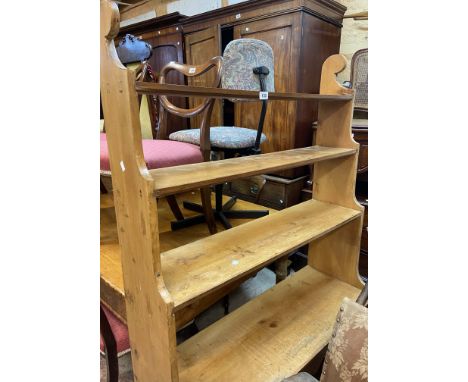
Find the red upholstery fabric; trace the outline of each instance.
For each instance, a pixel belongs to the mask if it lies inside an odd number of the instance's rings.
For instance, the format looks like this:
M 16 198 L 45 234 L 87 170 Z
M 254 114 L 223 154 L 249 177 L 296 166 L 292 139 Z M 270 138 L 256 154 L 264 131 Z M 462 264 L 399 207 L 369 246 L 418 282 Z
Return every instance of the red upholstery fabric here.
M 103 305 L 102 306 L 105 314 L 108 320 L 113 334 L 116 341 L 118 354 L 129 349 L 130 347 L 128 330 L 125 324 L 118 319 L 114 314 Z M 100 344 L 100 350 L 104 352 L 104 343 L 101 335 Z
M 199 147 L 195 145 L 187 143 L 167 140 L 159 140 L 143 139 L 143 148 L 144 156 L 148 169 L 152 169 L 176 166 L 179 165 L 203 162 L 203 158 Z M 106 135 L 105 133 L 100 133 L 100 170 L 110 171 L 109 155 L 108 151 Z

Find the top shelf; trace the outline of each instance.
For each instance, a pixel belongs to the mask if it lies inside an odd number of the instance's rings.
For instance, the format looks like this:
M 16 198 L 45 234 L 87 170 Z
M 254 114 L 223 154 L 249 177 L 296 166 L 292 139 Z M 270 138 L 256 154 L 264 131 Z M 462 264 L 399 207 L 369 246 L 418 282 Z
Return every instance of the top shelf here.
M 194 97 L 204 97 L 228 99 L 251 100 L 261 101 L 259 97 L 259 91 L 234 90 L 230 89 L 177 85 L 152 83 L 137 81 L 135 84 L 136 91 L 140 94 L 154 94 L 175 96 Z M 276 100 L 299 101 L 337 101 L 341 102 L 353 100 L 353 95 L 349 94 L 337 95 L 313 94 L 301 93 L 292 93 L 268 92 L 268 101 Z

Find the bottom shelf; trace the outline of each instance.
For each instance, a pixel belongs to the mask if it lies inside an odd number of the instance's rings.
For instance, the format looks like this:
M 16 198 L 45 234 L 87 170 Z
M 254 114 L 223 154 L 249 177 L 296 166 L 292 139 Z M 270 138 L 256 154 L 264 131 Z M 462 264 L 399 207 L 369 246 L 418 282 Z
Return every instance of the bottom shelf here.
M 292 276 L 178 346 L 179 382 L 210 381 L 274 382 L 279 381 L 298 372 L 328 343 L 339 307 L 344 297 L 356 299 L 361 290 L 328 276 L 307 266 Z

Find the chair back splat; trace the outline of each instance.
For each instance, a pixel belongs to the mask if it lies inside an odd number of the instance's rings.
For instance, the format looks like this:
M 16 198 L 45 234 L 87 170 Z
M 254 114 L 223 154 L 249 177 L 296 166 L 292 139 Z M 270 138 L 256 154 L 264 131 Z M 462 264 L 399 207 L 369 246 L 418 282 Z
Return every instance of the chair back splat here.
M 209 161 L 211 148 L 210 143 L 210 128 L 209 124 L 214 103 L 214 98 L 207 98 L 200 104 L 192 108 L 186 109 L 181 108 L 171 103 L 165 95 L 160 95 L 160 116 L 158 137 L 162 137 L 166 140 L 167 130 L 167 112 L 185 118 L 190 118 L 203 113 L 200 129 L 200 147 L 205 161 Z M 212 69 L 216 70 L 215 82 L 211 86 L 215 88 L 219 86 L 221 79 L 222 61 L 222 57 L 216 56 L 205 63 L 200 65 L 188 65 L 172 62 L 165 65 L 161 71 L 158 82 L 165 85 L 167 73 L 173 70 L 177 71 L 188 77 L 194 77 L 202 75 Z

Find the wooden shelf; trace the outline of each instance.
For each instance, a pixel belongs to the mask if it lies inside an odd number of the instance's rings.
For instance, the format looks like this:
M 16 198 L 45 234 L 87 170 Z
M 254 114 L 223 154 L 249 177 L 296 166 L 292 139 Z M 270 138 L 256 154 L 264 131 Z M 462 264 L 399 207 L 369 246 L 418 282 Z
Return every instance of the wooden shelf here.
M 255 100 L 260 102 L 259 91 L 252 91 L 193 86 L 166 84 L 161 84 L 137 81 L 135 84 L 135 90 L 140 94 L 152 94 L 191 97 L 203 97 L 229 99 L 229 98 Z M 344 89 L 342 94 L 319 94 L 297 93 L 268 92 L 268 101 L 282 100 L 291 101 L 329 101 L 341 102 L 353 100 L 353 96 L 349 94 L 349 90 Z
M 213 161 L 165 168 L 150 170 L 150 175 L 154 178 L 155 195 L 158 197 L 181 192 L 201 187 L 259 174 L 263 174 L 301 166 L 323 161 L 352 155 L 356 153 L 356 149 L 342 148 L 334 148 L 315 146 L 309 147 L 258 155 L 233 158 L 220 161 Z
M 339 307 L 344 297 L 356 299 L 361 290 L 348 284 L 323 274 L 307 266 L 292 276 L 241 307 L 178 346 L 179 382 L 202 381 L 206 382 L 225 381 L 258 381 L 267 382 L 280 381 L 298 372 L 328 343 Z
M 101 301 L 123 321 L 126 322 L 126 312 L 121 257 L 121 250 L 119 246 L 112 194 L 101 194 L 100 218 L 101 232 L 100 255 L 100 289 Z M 210 235 L 206 226 L 202 224 L 178 231 L 171 231 L 170 222 L 174 217 L 165 199 L 161 199 L 158 204 L 158 225 L 161 251 L 168 253 L 170 250 L 203 238 Z M 204 301 L 199 301 L 192 307 L 188 307 L 176 313 L 176 326 L 179 328 L 214 302 L 220 299 L 231 290 L 235 289 L 243 280 L 239 279 L 238 281 L 206 297 Z M 261 206 L 242 200 L 238 200 L 232 210 L 254 210 L 262 207 Z M 194 194 L 190 192 L 184 194 L 180 200 L 186 200 L 200 203 L 200 196 L 198 192 Z M 234 227 L 245 223 L 249 220 L 231 220 Z M 161 257 L 161 262 L 167 261 L 164 252 Z M 225 195 L 222 202 L 226 202 L 230 199 Z M 188 216 L 192 216 L 197 213 L 188 212 Z M 212 194 L 212 203 L 214 203 L 215 194 Z M 271 215 L 276 212 L 269 209 Z M 218 227 L 222 231 L 220 223 Z
M 314 200 L 310 200 L 278 212 L 188 244 L 163 253 L 164 259 L 162 268 L 165 284 L 174 301 L 174 309 L 177 311 L 210 293 L 272 262 L 282 256 L 338 228 L 361 215 L 360 211 Z

